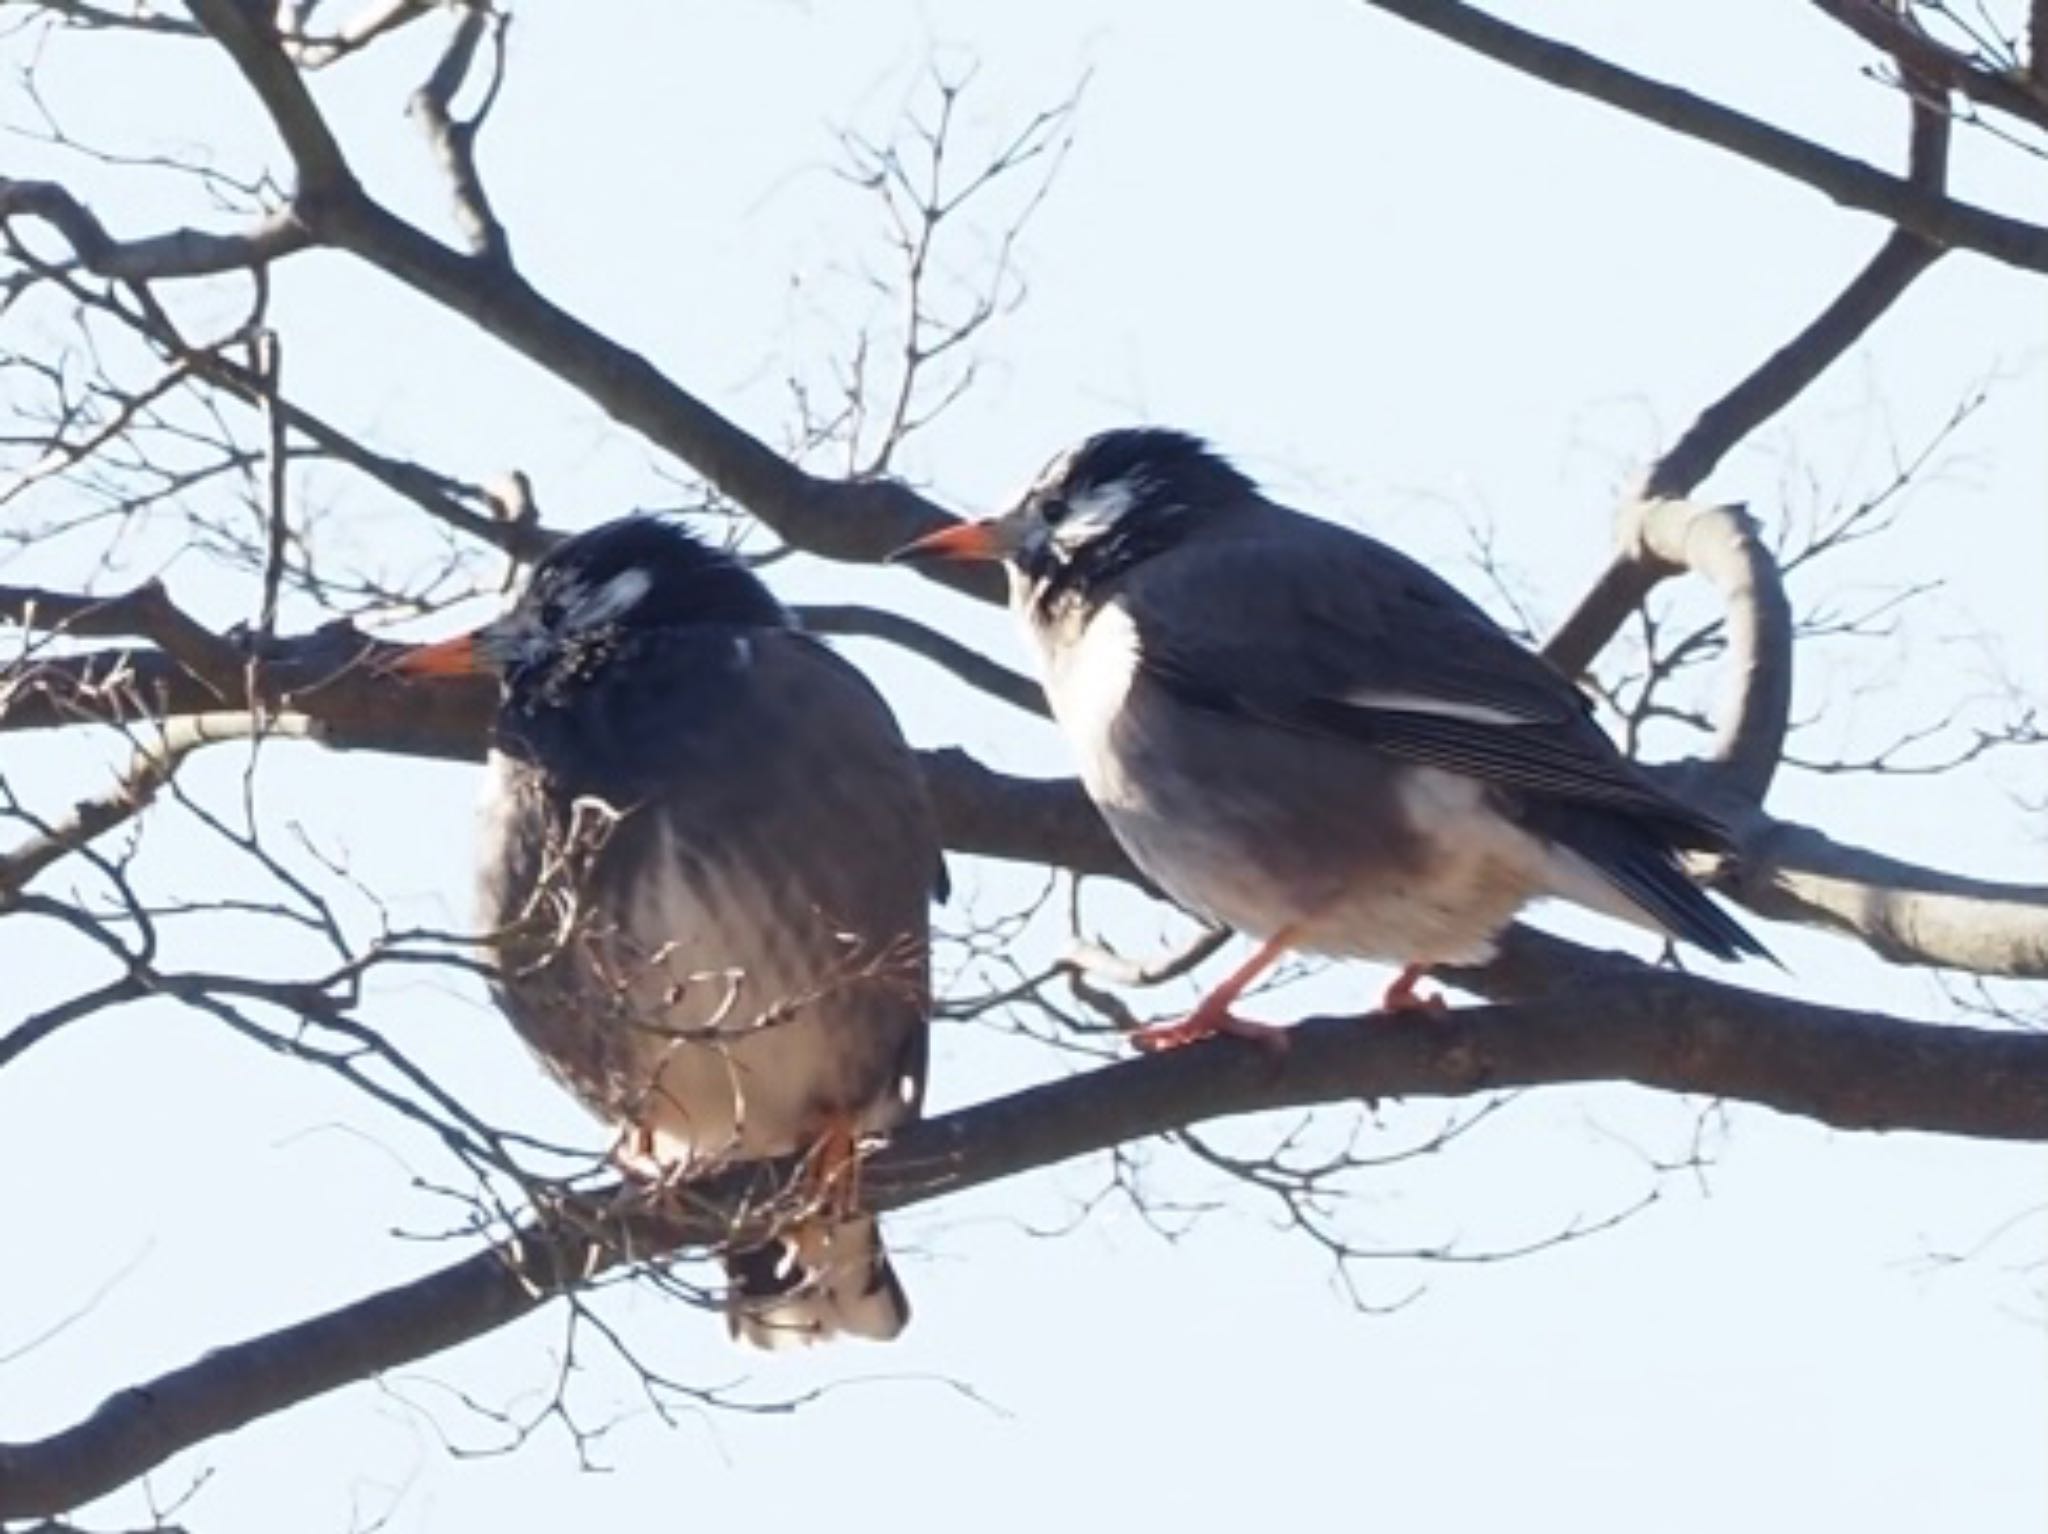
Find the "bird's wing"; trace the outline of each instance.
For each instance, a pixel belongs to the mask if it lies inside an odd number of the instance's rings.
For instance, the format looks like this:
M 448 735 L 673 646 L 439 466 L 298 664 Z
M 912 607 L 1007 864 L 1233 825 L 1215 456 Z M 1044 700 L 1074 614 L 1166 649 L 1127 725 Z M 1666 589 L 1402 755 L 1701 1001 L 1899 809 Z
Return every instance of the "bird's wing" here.
M 1354 742 L 1412 762 L 1454 771 L 1514 790 L 1649 816 L 1664 824 L 1680 844 L 1714 848 L 1726 844 L 1719 826 L 1664 794 L 1630 763 L 1591 719 L 1588 701 L 1564 675 L 1516 640 L 1447 583 L 1403 554 L 1343 529 L 1287 514 L 1282 534 L 1194 543 L 1141 568 L 1121 596 L 1137 630 L 1140 672 L 1188 705 Z
M 822 640 L 804 634 L 794 639 L 811 666 L 830 674 L 843 708 L 859 711 L 879 753 L 899 756 L 908 770 L 899 776 L 906 786 L 904 817 L 913 823 L 915 840 L 932 848 L 931 897 L 941 905 L 949 900 L 953 887 L 922 772 L 889 705 L 872 681 L 857 667 Z

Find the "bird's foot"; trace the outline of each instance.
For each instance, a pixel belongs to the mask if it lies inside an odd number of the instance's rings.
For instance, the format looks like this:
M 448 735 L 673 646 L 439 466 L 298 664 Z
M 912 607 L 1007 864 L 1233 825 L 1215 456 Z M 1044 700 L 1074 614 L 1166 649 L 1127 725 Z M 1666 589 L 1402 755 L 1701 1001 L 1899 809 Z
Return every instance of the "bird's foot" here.
M 1131 1044 L 1142 1053 L 1159 1053 L 1219 1035 L 1249 1040 L 1277 1053 L 1286 1051 L 1289 1041 L 1289 1028 L 1242 1018 L 1230 1011 L 1227 1001 L 1212 1006 L 1213 997 L 1180 1022 L 1143 1027 L 1130 1035 Z
M 850 1115 L 838 1115 L 831 1119 L 799 1164 L 790 1189 L 799 1222 L 817 1219 L 831 1224 L 851 1217 L 860 1207 L 861 1157 L 856 1123 Z
M 659 1156 L 652 1132 L 643 1126 L 628 1124 L 621 1127 L 608 1155 L 610 1163 L 630 1180 L 659 1187 L 680 1179 L 683 1169 Z
M 861 1154 L 856 1121 L 849 1115 L 834 1115 L 799 1160 L 786 1191 L 785 1213 L 776 1223 L 773 1236 L 782 1253 L 778 1274 L 782 1276 L 809 1274 L 815 1276 L 828 1270 L 836 1234 L 857 1216 L 860 1208 Z
M 624 1125 L 608 1154 L 607 1160 L 622 1175 L 614 1203 L 620 1211 L 652 1211 L 658 1214 L 681 1213 L 687 1184 L 706 1170 L 705 1164 L 663 1153 L 650 1129 L 636 1125 Z
M 1386 987 L 1378 1010 L 1387 1013 L 1440 1013 L 1449 1010 L 1449 1002 L 1440 989 L 1424 993 L 1418 989 L 1430 970 L 1426 965 L 1410 964 Z

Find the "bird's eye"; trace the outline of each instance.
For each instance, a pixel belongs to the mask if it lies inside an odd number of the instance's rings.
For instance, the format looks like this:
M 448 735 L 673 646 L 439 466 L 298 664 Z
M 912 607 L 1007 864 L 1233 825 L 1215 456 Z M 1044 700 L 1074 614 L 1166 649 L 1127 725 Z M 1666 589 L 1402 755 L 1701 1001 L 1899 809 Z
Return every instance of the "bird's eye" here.
M 559 597 L 549 597 L 541 604 L 539 615 L 542 625 L 550 630 L 560 628 L 567 615 L 569 606 Z
M 1043 523 L 1049 527 L 1056 526 L 1066 517 L 1071 508 L 1070 504 L 1064 497 L 1049 496 L 1040 503 L 1039 516 Z

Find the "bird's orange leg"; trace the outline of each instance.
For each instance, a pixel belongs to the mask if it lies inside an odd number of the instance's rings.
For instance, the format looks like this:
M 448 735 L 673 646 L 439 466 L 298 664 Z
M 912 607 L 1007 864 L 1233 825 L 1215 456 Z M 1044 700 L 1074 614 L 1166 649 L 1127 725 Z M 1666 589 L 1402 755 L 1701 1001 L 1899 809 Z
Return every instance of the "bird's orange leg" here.
M 1383 995 L 1379 1010 L 1390 1013 L 1409 1012 L 1440 1012 L 1448 1010 L 1448 1002 L 1440 991 L 1424 994 L 1417 988 L 1429 972 L 1429 965 L 1410 964 L 1388 985 Z
M 1266 941 L 1250 958 L 1212 990 L 1186 1018 L 1179 1022 L 1142 1028 L 1131 1035 L 1131 1041 L 1138 1050 L 1149 1053 L 1175 1048 L 1219 1034 L 1248 1039 L 1275 1050 L 1286 1049 L 1288 1029 L 1237 1017 L 1230 1008 L 1246 988 L 1284 955 L 1294 943 L 1300 924 L 1291 924 Z
M 792 1184 L 800 1224 L 816 1219 L 833 1224 L 850 1216 L 859 1206 L 861 1171 L 856 1120 L 850 1113 L 833 1114 L 800 1164 Z
M 789 1214 L 774 1232 L 803 1270 L 816 1274 L 826 1271 L 835 1231 L 858 1211 L 861 1178 L 857 1126 L 852 1114 L 833 1114 L 800 1161 L 789 1185 Z

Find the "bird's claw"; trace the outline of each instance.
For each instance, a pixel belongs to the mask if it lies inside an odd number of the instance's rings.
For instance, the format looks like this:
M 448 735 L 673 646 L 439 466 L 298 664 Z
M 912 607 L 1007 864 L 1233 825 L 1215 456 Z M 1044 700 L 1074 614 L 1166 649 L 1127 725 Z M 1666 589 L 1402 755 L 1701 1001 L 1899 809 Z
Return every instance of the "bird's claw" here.
M 1427 965 L 1409 965 L 1387 986 L 1378 1009 L 1381 1013 L 1442 1013 L 1449 1010 L 1449 1002 L 1441 989 L 1424 993 L 1418 988 L 1428 973 Z
M 1284 1053 L 1289 1046 L 1289 1028 L 1239 1017 L 1225 1009 L 1210 1010 L 1199 1008 L 1181 1022 L 1149 1026 L 1136 1031 L 1130 1036 L 1133 1047 L 1142 1053 L 1160 1053 L 1220 1035 L 1248 1040 L 1276 1053 Z

